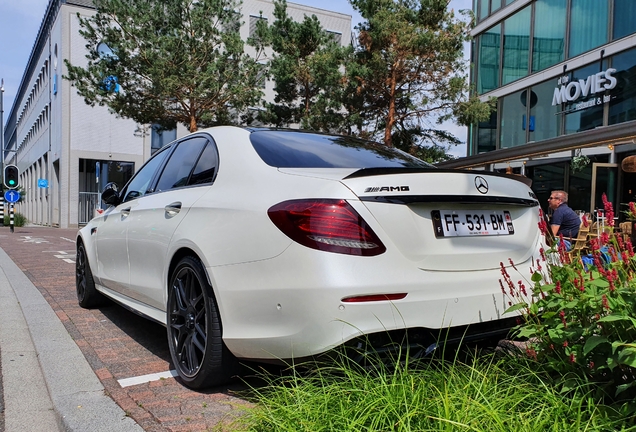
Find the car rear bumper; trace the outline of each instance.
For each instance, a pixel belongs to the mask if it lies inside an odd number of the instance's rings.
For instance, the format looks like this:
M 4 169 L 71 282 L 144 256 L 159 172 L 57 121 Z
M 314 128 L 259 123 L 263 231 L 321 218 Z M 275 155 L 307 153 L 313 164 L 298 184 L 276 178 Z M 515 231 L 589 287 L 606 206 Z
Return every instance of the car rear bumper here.
M 314 251 L 293 244 L 287 251 L 274 259 L 242 264 L 240 270 L 228 266 L 208 268 L 219 304 L 223 326 L 223 340 L 236 357 L 255 359 L 284 359 L 305 357 L 320 354 L 359 336 L 403 329 L 427 329 L 433 331 L 446 328 L 458 328 L 472 324 L 495 322 L 494 328 L 509 328 L 508 315 L 504 315 L 510 300 L 501 290 L 499 283 L 501 276 L 499 269 L 464 272 L 438 272 L 421 270 L 409 263 L 395 264 L 387 254 L 376 257 L 357 257 Z M 353 303 L 346 303 L 341 300 L 349 296 L 391 293 L 408 293 L 402 300 Z M 529 269 L 529 261 L 517 264 L 518 268 Z

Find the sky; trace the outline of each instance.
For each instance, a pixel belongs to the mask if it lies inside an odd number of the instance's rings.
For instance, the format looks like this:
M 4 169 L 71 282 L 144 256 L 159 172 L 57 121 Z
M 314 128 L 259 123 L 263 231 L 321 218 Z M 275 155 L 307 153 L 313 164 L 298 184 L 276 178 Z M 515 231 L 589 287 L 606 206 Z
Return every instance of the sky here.
M 10 1 L 2 0 L 2 6 L 0 10 L 0 59 L 0 79 L 4 80 L 3 106 L 4 114 L 3 121 L 6 122 L 27 63 L 48 4 L 48 0 L 28 0 Z M 360 17 L 346 0 L 287 0 L 292 2 L 348 14 L 352 16 L 352 25 L 355 26 L 359 22 Z M 464 142 L 466 141 L 466 128 L 447 123 L 443 126 Z M 472 0 L 451 0 L 450 6 L 456 10 L 472 8 Z M 466 156 L 466 150 L 465 145 L 451 147 L 451 154 L 458 156 Z

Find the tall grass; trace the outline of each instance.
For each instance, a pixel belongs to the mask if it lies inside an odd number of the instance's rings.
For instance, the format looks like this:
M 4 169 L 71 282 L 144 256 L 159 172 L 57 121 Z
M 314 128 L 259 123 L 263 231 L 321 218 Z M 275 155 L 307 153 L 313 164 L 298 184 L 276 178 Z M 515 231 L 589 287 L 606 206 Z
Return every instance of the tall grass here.
M 265 375 L 266 385 L 253 389 L 250 396 L 258 403 L 232 427 L 248 431 L 312 431 L 517 431 L 601 431 L 628 430 L 627 421 L 611 408 L 597 405 L 582 387 L 572 390 L 566 395 L 559 394 L 549 383 L 548 377 L 532 369 L 537 365 L 520 358 L 488 355 L 475 358 L 469 362 L 430 360 L 415 367 L 411 365 L 391 368 L 383 367 L 370 371 L 341 359 L 332 366 L 318 366 L 303 375 L 293 369 L 285 376 Z

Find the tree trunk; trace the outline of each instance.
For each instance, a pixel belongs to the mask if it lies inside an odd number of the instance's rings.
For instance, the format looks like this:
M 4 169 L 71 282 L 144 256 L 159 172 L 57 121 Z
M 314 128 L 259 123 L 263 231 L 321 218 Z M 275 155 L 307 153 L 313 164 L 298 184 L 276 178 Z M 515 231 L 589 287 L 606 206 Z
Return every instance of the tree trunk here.
M 190 117 L 190 121 L 189 132 L 191 133 L 195 132 L 198 130 L 196 118 L 193 116 Z
M 389 105 L 387 114 L 386 119 L 386 123 L 384 141 L 385 145 L 392 147 L 392 137 L 391 135 L 393 126 L 395 123 L 396 105 L 395 101 L 396 87 L 396 73 L 394 68 L 392 74 L 390 84 L 390 94 Z

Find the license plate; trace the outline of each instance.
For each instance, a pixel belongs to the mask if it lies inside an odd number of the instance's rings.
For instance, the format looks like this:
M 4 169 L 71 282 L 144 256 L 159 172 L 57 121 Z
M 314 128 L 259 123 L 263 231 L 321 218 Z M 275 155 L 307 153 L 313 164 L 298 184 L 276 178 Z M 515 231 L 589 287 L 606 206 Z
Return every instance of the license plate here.
M 431 214 L 436 237 L 482 236 L 493 236 L 514 234 L 514 228 L 510 211 L 480 210 L 469 211 L 463 210 L 434 210 Z

